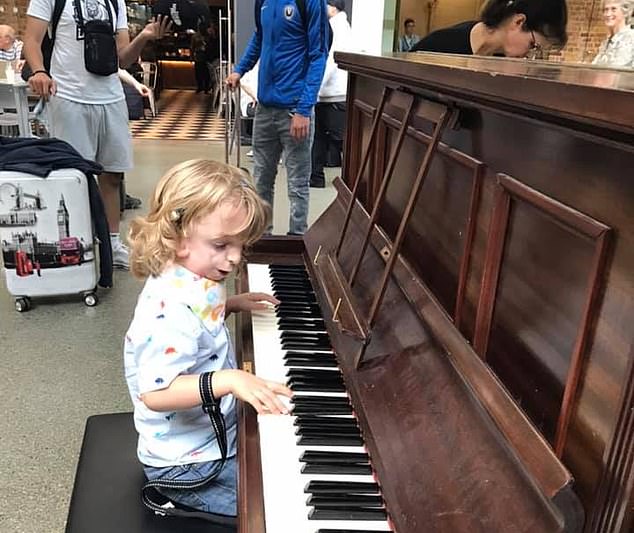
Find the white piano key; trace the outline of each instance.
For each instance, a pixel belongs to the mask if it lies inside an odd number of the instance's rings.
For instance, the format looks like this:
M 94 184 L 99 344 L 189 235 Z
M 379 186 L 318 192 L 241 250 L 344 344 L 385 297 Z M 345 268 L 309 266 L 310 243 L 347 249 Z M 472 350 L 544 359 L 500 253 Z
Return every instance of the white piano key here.
M 296 533 L 314 533 L 320 528 L 382 530 L 390 529 L 386 521 L 356 521 L 338 520 L 334 521 L 308 520 L 308 514 L 311 508 L 305 504 L 309 495 L 303 491 L 308 482 L 312 480 L 373 481 L 372 476 L 346 476 L 304 475 L 299 472 L 300 465 L 299 458 L 306 448 L 294 445 L 292 417 L 264 415 L 258 417 L 260 435 L 266 528 L 268 532 L 292 531 Z M 334 450 L 334 447 L 309 447 L 316 450 Z M 363 447 L 354 447 L 354 451 L 364 451 Z
M 263 415 L 258 417 L 259 426 L 266 528 L 269 533 L 292 531 L 296 533 L 314 533 L 321 528 L 380 531 L 389 530 L 387 521 L 308 520 L 308 513 L 312 509 L 305 504 L 309 494 L 303 491 L 310 480 L 372 482 L 374 478 L 368 475 L 353 476 L 301 474 L 300 456 L 306 451 L 336 451 L 366 453 L 364 446 L 330 446 L 298 445 L 294 423 L 296 416 L 286 416 Z M 307 368 L 305 367 L 285 367 L 283 357 L 286 351 L 282 348 L 275 310 L 271 308 L 252 313 L 255 371 L 258 376 L 285 383 L 287 371 L 291 368 Z M 248 264 L 249 289 L 253 292 L 273 293 L 268 265 Z M 348 398 L 347 394 L 338 392 L 333 393 L 302 391 L 295 396 L 323 396 Z M 292 351 L 311 353 L 322 350 L 305 349 Z M 342 418 L 355 418 L 349 415 L 331 415 Z

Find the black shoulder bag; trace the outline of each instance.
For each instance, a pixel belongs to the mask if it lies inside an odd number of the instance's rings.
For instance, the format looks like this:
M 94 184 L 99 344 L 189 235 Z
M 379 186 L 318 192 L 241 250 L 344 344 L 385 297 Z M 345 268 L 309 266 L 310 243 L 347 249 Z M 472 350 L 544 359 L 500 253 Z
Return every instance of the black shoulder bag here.
M 189 481 L 165 480 L 160 479 L 149 481 L 142 486 L 142 501 L 145 506 L 159 515 L 197 518 L 218 524 L 230 526 L 235 526 L 237 522 L 236 517 L 200 511 L 182 506 L 175 507 L 165 506 L 169 501 L 154 488 L 166 488 L 180 490 L 190 490 L 199 488 L 214 480 L 221 472 L 227 457 L 227 440 L 226 429 L 219 402 L 213 394 L 212 385 L 213 372 L 205 372 L 199 375 L 199 390 L 202 401 L 202 409 L 208 414 L 217 439 L 221 454 L 221 459 L 208 477 Z
M 85 23 L 84 21 L 80 0 L 73 0 L 77 24 L 77 30 L 78 39 L 84 39 L 84 58 L 86 70 L 91 73 L 102 76 L 107 76 L 118 72 L 119 62 L 115 37 L 115 26 L 116 22 L 113 23 L 112 11 L 110 5 L 110 0 L 105 0 L 109 20 L 91 20 Z

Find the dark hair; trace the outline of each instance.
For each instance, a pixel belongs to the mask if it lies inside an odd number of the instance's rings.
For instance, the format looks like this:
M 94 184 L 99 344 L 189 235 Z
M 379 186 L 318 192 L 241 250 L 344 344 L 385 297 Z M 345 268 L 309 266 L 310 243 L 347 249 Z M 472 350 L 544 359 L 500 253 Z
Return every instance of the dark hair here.
M 415 24 L 415 20 L 411 18 L 406 18 L 404 22 L 404 27 L 407 27 L 408 24 Z
M 566 44 L 567 40 L 566 26 L 567 22 L 567 9 L 565 0 L 489 0 L 481 14 L 481 20 L 488 28 L 497 28 L 503 22 L 515 14 L 523 14 L 526 18 L 524 25 L 526 30 L 538 32 L 554 44 L 562 46 Z
M 327 0 L 327 4 L 334 7 L 339 11 L 345 11 L 345 0 Z

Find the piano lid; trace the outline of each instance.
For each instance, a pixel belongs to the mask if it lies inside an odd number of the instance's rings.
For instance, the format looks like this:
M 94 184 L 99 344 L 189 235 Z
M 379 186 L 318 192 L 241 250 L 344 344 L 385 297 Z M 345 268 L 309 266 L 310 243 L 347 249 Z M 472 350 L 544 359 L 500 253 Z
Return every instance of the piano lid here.
M 388 53 L 378 56 L 337 52 L 335 58 L 340 67 L 352 72 L 401 83 L 406 78 L 408 86 L 441 90 L 438 96 L 459 96 L 470 102 L 488 102 L 498 109 L 507 106 L 517 114 L 539 113 L 540 119 L 551 121 L 558 119 L 572 120 L 634 134 L 634 71 L 601 68 L 589 65 L 575 65 L 519 59 L 467 56 L 432 53 Z

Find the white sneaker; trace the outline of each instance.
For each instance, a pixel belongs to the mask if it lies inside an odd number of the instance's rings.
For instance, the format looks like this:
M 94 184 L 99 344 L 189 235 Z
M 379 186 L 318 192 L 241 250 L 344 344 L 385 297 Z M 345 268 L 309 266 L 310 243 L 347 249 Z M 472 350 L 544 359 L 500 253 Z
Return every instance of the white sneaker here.
M 249 150 L 246 154 L 246 156 L 252 158 L 254 157 L 253 150 Z
M 122 241 L 118 239 L 111 242 L 112 246 L 113 268 L 124 270 L 129 270 L 129 252 L 127 246 L 121 242 Z

